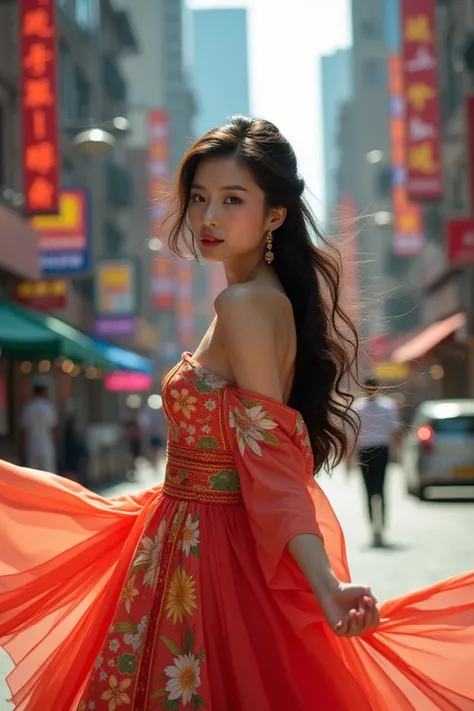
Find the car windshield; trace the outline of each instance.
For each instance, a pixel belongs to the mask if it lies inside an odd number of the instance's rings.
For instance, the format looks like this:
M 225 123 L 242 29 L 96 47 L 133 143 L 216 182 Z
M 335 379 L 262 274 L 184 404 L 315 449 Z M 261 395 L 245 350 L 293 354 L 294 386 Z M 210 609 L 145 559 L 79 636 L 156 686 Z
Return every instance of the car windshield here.
M 433 421 L 433 430 L 439 434 L 465 434 L 474 437 L 474 415 L 467 415 L 450 418 L 437 419 Z

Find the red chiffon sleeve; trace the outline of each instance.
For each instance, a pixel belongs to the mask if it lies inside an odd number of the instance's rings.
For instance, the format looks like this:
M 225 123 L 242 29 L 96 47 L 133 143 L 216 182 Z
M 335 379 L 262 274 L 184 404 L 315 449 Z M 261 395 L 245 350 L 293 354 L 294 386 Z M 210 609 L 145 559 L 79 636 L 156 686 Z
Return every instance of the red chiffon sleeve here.
M 0 461 L 0 644 L 12 658 L 15 667 L 8 680 L 16 711 L 44 711 L 44 698 L 50 699 L 51 708 L 71 708 L 94 661 L 94 650 L 98 640 L 103 639 L 113 606 L 106 603 L 116 595 L 126 571 L 126 566 L 142 529 L 141 520 L 147 511 L 147 504 L 159 495 L 159 490 L 148 490 L 136 496 L 126 496 L 107 500 L 66 479 L 42 472 L 22 468 Z M 70 706 L 63 705 L 70 699 Z
M 295 411 L 273 400 L 228 387 L 227 396 L 227 431 L 234 448 L 243 496 L 263 573 L 278 605 L 310 655 L 317 659 L 315 626 L 323 630 L 335 652 L 347 667 L 374 711 L 474 711 L 474 573 L 467 573 L 380 605 L 382 621 L 377 630 L 361 638 L 343 639 L 336 637 L 322 621 L 321 610 L 286 549 L 289 539 L 300 532 L 321 535 L 334 572 L 341 581 L 350 581 L 344 538 L 339 522 L 326 496 L 312 475 L 313 465 L 308 437 L 303 421 Z M 361 709 L 354 697 L 354 711 Z

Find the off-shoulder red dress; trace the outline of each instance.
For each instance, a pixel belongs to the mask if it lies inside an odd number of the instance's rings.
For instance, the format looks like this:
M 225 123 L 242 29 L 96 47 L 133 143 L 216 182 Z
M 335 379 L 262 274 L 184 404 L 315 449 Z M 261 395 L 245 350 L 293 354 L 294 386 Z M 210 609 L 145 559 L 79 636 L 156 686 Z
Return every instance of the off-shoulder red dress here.
M 16 664 L 8 680 L 16 711 L 196 711 L 435 711 L 474 710 L 474 573 L 468 573 L 381 605 L 382 623 L 376 632 L 357 639 L 339 639 L 329 630 L 313 594 L 285 547 L 294 535 L 305 532 L 322 536 L 336 575 L 343 581 L 350 580 L 343 535 L 329 503 L 312 475 L 313 465 L 307 432 L 299 414 L 281 403 L 230 387 L 186 354 L 164 382 L 164 405 L 170 428 L 165 484 L 136 495 L 107 500 L 66 479 L 0 463 L 0 642 Z

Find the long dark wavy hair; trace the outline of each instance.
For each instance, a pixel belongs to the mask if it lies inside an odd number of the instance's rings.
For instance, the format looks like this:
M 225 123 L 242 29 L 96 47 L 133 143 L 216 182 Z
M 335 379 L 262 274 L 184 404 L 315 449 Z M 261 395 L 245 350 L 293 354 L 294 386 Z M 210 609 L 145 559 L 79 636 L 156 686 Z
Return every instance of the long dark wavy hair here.
M 351 375 L 357 365 L 358 339 L 356 330 L 341 304 L 341 262 L 339 253 L 321 235 L 312 212 L 303 196 L 305 185 L 298 172 L 296 156 L 290 144 L 273 124 L 265 120 L 236 116 L 227 124 L 209 131 L 189 148 L 178 167 L 169 216 L 169 247 L 178 255 L 183 256 L 183 242 L 197 259 L 198 255 L 193 236 L 187 226 L 187 213 L 193 179 L 198 165 L 202 159 L 229 156 L 250 169 L 256 184 L 264 191 L 268 208 L 286 207 L 287 212 L 285 222 L 274 233 L 273 247 L 274 259 L 272 265 L 293 307 L 297 338 L 297 349 L 294 378 L 289 405 L 301 413 L 309 433 L 316 469 L 333 466 L 344 458 L 358 433 L 358 419 L 351 408 L 353 397 L 350 392 Z

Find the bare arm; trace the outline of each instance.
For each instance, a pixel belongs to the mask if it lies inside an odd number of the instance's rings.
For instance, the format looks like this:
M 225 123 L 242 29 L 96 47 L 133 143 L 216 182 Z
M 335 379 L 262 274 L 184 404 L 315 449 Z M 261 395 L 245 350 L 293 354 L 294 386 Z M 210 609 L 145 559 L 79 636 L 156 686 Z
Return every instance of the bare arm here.
M 282 384 L 276 355 L 282 315 L 281 304 L 278 294 L 275 299 L 255 295 L 250 288 L 247 292 L 243 285 L 236 289 L 231 287 L 215 302 L 219 328 L 223 338 L 224 345 L 237 387 L 282 402 Z M 287 545 L 287 549 L 304 575 L 320 604 L 328 623 L 338 636 L 358 636 L 377 626 L 379 619 L 375 601 L 369 588 L 365 586 L 342 583 L 333 574 L 322 538 L 314 533 L 299 533 L 291 538 Z
M 251 293 L 246 294 L 244 289 L 235 290 L 229 289 L 216 302 L 220 330 L 223 335 L 226 354 L 230 362 L 237 387 L 277 400 L 282 402 L 282 386 L 276 356 L 278 332 L 278 321 L 281 317 L 281 310 L 278 296 L 272 303 L 272 298 L 262 298 Z M 321 538 L 312 534 L 301 534 L 294 537 L 288 544 L 288 550 L 305 576 L 318 599 L 332 592 L 339 583 L 333 573 Z

